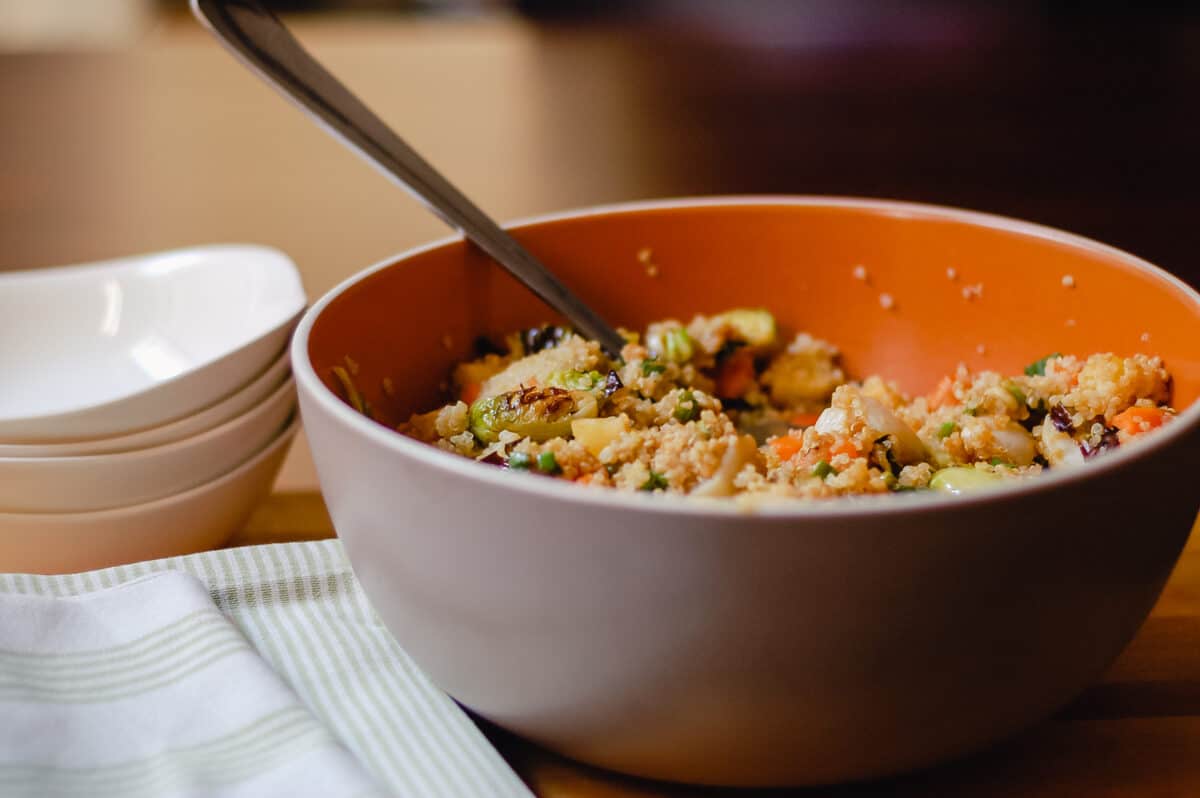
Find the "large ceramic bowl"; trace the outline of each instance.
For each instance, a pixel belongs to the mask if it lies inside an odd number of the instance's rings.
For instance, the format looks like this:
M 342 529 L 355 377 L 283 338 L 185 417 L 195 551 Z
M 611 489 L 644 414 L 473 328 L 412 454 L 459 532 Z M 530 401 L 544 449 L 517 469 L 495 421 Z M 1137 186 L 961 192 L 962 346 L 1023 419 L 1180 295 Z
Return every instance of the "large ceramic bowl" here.
M 56 574 L 79 572 L 214 549 L 226 543 L 245 523 L 255 509 L 269 493 L 300 423 L 294 420 L 257 453 L 227 473 L 187 491 L 150 502 L 90 512 L 20 514 L 0 513 L 0 572 Z
M 250 381 L 222 399 L 188 416 L 137 432 L 112 437 L 41 444 L 7 444 L 0 442 L 0 463 L 9 458 L 57 458 L 120 453 L 160 446 L 185 439 L 222 425 L 256 408 L 286 381 L 290 372 L 289 352 L 285 346 L 272 363 Z
M 183 492 L 211 481 L 252 457 L 279 434 L 295 411 L 295 388 L 288 378 L 263 401 L 245 413 L 201 433 L 158 446 L 118 453 L 60 457 L 0 457 L 0 513 L 72 513 L 94 511 L 145 503 Z
M 1012 372 L 1048 352 L 1147 351 L 1163 355 L 1173 372 L 1179 417 L 1166 431 L 1081 467 L 1053 472 L 1008 489 L 958 497 L 929 493 L 790 505 L 748 513 L 719 502 L 608 492 L 496 469 L 419 444 L 359 415 L 340 399 L 330 370 L 349 355 L 358 366 L 358 385 L 386 422 L 434 405 L 451 363 L 468 355 L 473 338 L 551 319 L 545 308 L 481 255 L 457 240 L 432 244 L 366 270 L 331 291 L 302 319 L 291 350 L 303 414 L 325 498 L 357 573 L 383 619 L 407 651 L 454 699 L 504 727 L 583 761 L 651 777 L 720 784 L 820 783 L 880 776 L 933 763 L 983 746 L 1046 717 L 1104 672 L 1151 610 L 1198 513 L 1196 454 L 1200 439 L 1200 295 L 1133 256 L 1083 238 L 1009 219 L 922 205 L 822 198 L 750 198 L 641 204 L 569 213 L 517 225 L 513 232 L 608 319 L 636 329 L 652 319 L 745 306 L 768 306 L 785 323 L 839 344 L 851 374 L 889 374 L 911 392 L 924 392 L 958 362 Z

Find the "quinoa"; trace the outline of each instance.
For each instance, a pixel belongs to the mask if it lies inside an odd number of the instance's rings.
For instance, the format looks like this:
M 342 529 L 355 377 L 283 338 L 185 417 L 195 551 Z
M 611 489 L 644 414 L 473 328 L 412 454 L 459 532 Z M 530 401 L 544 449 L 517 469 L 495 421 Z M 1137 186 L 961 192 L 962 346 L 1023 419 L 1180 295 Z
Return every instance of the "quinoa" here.
M 765 309 L 739 309 L 716 315 L 654 322 L 641 334 L 621 331 L 629 343 L 612 359 L 596 344 L 561 328 L 541 327 L 507 336 L 508 351 L 458 363 L 449 378 L 450 401 L 401 424 L 400 432 L 450 452 L 500 466 L 598 488 L 711 496 L 816 499 L 865 494 L 944 490 L 961 493 L 963 485 L 999 484 L 1035 477 L 1047 468 L 1073 467 L 1172 422 L 1170 375 L 1160 358 L 1144 354 L 1050 354 L 1014 375 L 959 366 L 923 395 L 910 396 L 879 375 L 847 376 L 837 347 L 804 331 L 785 335 Z

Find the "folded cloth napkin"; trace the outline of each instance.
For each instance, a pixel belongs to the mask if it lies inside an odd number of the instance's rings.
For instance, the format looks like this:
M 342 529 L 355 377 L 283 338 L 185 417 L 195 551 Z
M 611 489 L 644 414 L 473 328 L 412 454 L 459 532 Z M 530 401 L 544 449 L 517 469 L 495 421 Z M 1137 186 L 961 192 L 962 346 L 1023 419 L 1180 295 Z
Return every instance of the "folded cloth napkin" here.
M 255 796 L 527 796 L 531 794 L 465 714 L 415 667 L 373 613 L 337 540 L 229 549 L 66 576 L 0 574 L 0 796 Z

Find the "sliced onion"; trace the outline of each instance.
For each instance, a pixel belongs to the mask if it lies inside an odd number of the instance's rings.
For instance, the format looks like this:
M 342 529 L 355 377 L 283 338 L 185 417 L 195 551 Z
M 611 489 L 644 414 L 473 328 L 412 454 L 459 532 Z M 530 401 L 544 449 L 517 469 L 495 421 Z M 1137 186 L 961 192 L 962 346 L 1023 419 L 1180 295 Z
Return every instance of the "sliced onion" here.
M 1031 434 L 1018 425 L 1012 425 L 993 431 L 993 437 L 997 448 L 1001 449 L 1004 457 L 1007 461 L 1019 466 L 1024 466 L 1032 463 L 1037 453 L 1035 442 Z
M 925 458 L 925 447 L 913 430 L 884 405 L 872 397 L 863 396 L 862 400 L 868 426 L 882 434 L 891 436 L 893 440 L 891 452 L 898 461 L 905 464 L 919 462 Z
M 708 479 L 701 483 L 690 493 L 694 496 L 706 496 L 713 497 L 728 496 L 734 493 L 733 479 L 747 463 L 753 462 L 758 450 L 752 435 L 741 435 L 728 447 L 715 473 Z

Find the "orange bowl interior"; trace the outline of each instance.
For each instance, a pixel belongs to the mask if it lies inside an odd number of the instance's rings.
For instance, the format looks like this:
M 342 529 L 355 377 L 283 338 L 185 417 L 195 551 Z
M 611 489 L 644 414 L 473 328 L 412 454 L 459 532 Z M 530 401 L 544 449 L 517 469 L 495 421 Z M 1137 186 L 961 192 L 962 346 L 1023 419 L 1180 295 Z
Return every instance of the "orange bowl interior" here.
M 1047 353 L 1140 352 L 1162 355 L 1174 376 L 1174 404 L 1181 410 L 1200 396 L 1200 305 L 1177 283 L 1133 266 L 1117 254 L 1023 231 L 977 224 L 968 217 L 915 207 L 764 204 L 717 205 L 627 210 L 523 225 L 513 234 L 612 324 L 640 330 L 648 321 L 740 307 L 767 307 L 787 330 L 806 330 L 839 346 L 851 376 L 883 375 L 911 393 L 924 393 L 959 363 L 1011 373 Z M 498 340 L 506 331 L 559 319 L 547 307 L 477 250 L 458 241 L 409 257 L 356 283 L 330 303 L 313 325 L 308 346 L 312 364 L 327 386 L 341 394 L 331 370 L 348 356 L 359 366 L 355 381 L 382 421 L 393 424 L 438 404 L 452 363 L 472 356 L 474 338 L 484 334 Z M 969 286 L 983 286 L 979 296 L 963 297 Z M 856 265 L 866 269 L 866 281 L 853 276 Z M 891 295 L 893 307 L 883 308 L 881 294 Z M 647 252 L 657 276 L 647 274 Z

